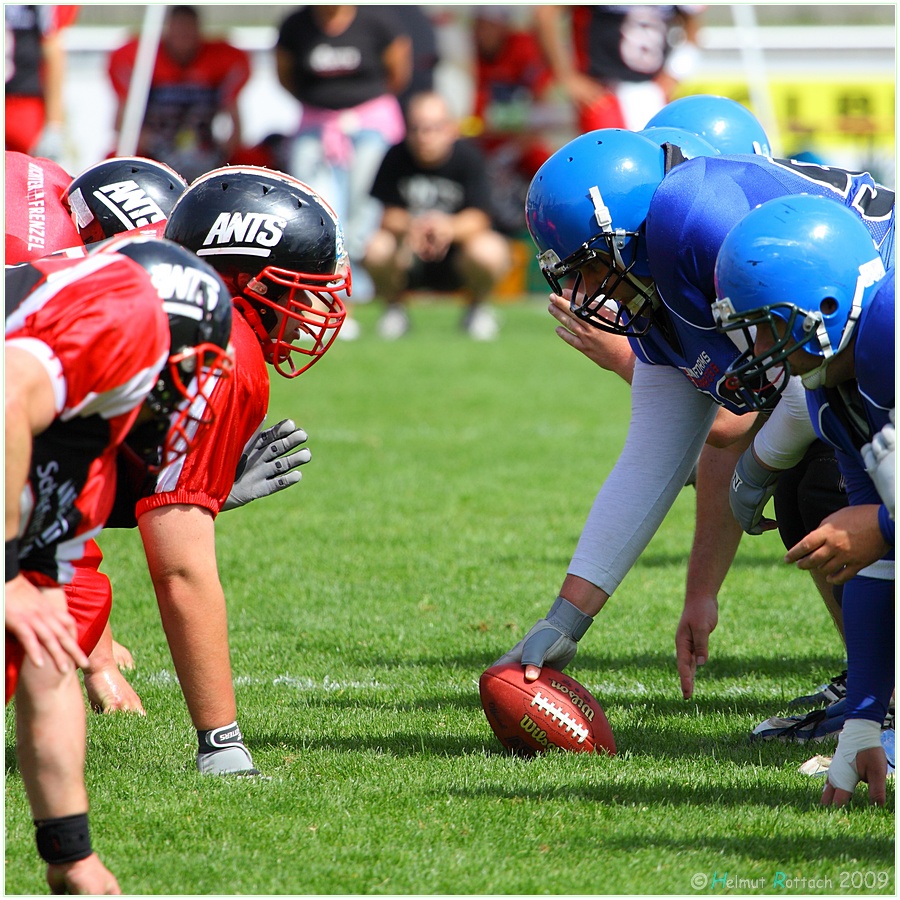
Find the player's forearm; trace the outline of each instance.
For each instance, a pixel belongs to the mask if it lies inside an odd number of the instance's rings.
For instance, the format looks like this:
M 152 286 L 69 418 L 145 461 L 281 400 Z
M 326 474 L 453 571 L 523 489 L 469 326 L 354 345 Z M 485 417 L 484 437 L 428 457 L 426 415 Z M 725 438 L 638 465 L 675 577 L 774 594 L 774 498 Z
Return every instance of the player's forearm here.
M 572 61 L 572 55 L 568 52 L 562 33 L 563 25 L 562 21 L 563 11 L 555 6 L 543 5 L 535 8 L 534 13 L 535 34 L 540 48 L 549 67 L 557 80 L 562 81 L 573 74 L 575 70 Z
M 63 90 L 66 58 L 61 36 L 57 34 L 45 40 L 42 49 L 45 68 L 44 85 L 45 119 L 47 124 L 60 125 L 64 123 L 64 111 Z
M 479 209 L 473 208 L 466 208 L 450 217 L 453 243 L 462 243 L 479 234 L 490 229 L 491 222 L 486 213 Z
M 731 448 L 719 449 L 706 444 L 703 449 L 698 465 L 696 488 L 696 514 L 694 535 L 686 578 L 685 605 L 716 598 L 733 561 L 743 533 L 731 510 L 728 498 L 729 486 L 739 453 Z
M 403 238 L 409 231 L 412 221 L 412 216 L 409 211 L 400 207 L 392 206 L 386 206 L 383 213 L 381 227 L 392 234 L 399 240 Z

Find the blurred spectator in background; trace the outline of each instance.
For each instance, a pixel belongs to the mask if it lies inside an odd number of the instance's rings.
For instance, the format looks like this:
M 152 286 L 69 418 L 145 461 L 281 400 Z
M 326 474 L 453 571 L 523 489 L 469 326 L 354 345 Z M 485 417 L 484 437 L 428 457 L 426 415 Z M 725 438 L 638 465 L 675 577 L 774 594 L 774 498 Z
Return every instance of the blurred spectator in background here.
M 416 94 L 434 89 L 434 72 L 439 60 L 437 41 L 434 23 L 422 6 L 411 5 L 402 7 L 402 25 L 410 37 L 412 46 L 412 66 L 411 77 L 406 89 L 399 94 L 400 106 L 405 110 L 411 97 Z
M 69 5 L 21 5 L 5 4 L 4 8 L 6 33 L 5 48 L 5 149 L 63 162 L 64 152 L 64 120 L 63 87 L 65 68 L 65 53 L 61 36 L 62 30 L 73 23 L 80 7 Z
M 676 85 L 691 73 L 697 58 L 696 35 L 704 6 L 646 5 L 590 5 L 562 6 L 542 5 L 534 8 L 537 37 L 555 76 L 575 107 L 580 132 L 611 127 L 639 130 L 668 102 Z M 569 15 L 570 39 L 564 37 L 563 17 Z M 679 28 L 683 39 L 675 45 L 671 32 Z
M 369 194 L 374 176 L 388 148 L 404 137 L 404 121 L 398 97 L 408 86 L 412 70 L 412 43 L 398 11 L 390 7 L 343 5 L 305 6 L 287 16 L 280 26 L 276 50 L 278 81 L 302 104 L 301 118 L 291 152 L 289 173 L 328 198 L 344 228 L 353 274 L 353 295 L 356 302 L 370 300 L 374 291 L 361 265 L 367 242 L 378 223 L 379 207 Z M 340 334 L 344 339 L 355 337 L 360 329 L 356 320 L 346 320 Z
M 189 181 L 210 170 L 228 163 L 241 142 L 241 129 L 237 100 L 251 73 L 248 54 L 224 41 L 207 39 L 203 36 L 197 8 L 190 6 L 173 6 L 168 12 L 153 71 L 140 136 L 135 154 L 166 163 Z M 110 55 L 108 70 L 118 101 L 115 128 L 119 132 L 134 70 L 138 41 L 136 37 Z
M 482 154 L 472 142 L 460 138 L 458 125 L 443 97 L 434 91 L 413 96 L 407 110 L 407 137 L 388 151 L 375 178 L 371 193 L 385 206 L 380 227 L 369 244 L 365 263 L 387 308 L 378 323 L 378 334 L 385 339 L 398 339 L 408 331 L 410 322 L 403 301 L 406 290 L 426 288 L 438 291 L 464 290 L 469 296 L 461 327 L 475 340 L 493 340 L 499 331 L 496 319 L 486 304 L 487 296 L 509 269 L 510 252 L 507 240 L 491 227 L 488 175 Z
M 536 171 L 553 151 L 540 131 L 540 101 L 553 79 L 533 30 L 517 27 L 516 21 L 520 8 L 513 6 L 478 6 L 473 20 L 472 33 L 475 51 L 475 96 L 473 113 L 480 146 L 486 158 L 492 195 L 494 225 L 509 237 L 520 234 L 525 230 L 524 207 L 528 186 Z

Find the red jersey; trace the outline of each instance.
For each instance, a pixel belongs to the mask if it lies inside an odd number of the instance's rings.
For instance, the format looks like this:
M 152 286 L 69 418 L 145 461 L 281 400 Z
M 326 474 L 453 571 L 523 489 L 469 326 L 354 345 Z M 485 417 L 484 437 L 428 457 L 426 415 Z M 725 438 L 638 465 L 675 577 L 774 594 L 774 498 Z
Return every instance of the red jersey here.
M 60 197 L 73 178 L 57 164 L 47 159 L 33 157 L 13 151 L 5 151 L 5 218 L 6 222 L 5 263 L 10 265 L 37 259 L 66 248 L 83 246 L 79 233 Z
M 188 504 L 208 508 L 215 516 L 219 512 L 232 488 L 240 458 L 246 444 L 263 422 L 267 411 L 269 391 L 269 374 L 259 341 L 241 313 L 235 307 L 231 337 L 234 359 L 233 376 L 217 383 L 212 395 L 219 413 L 213 423 L 203 426 L 202 434 L 187 455 L 162 470 L 159 474 L 153 494 L 138 501 L 135 511 L 137 519 L 148 510 L 174 504 Z
M 231 337 L 234 359 L 233 377 L 218 383 L 213 393 L 227 391 L 226 404 L 213 424 L 205 425 L 201 439 L 193 444 L 187 456 L 160 473 L 154 492 L 142 498 L 147 471 L 134 455 L 123 451 L 118 454 L 120 489 L 112 522 L 122 527 L 133 527 L 137 518 L 148 510 L 181 503 L 200 506 L 217 515 L 230 492 L 242 451 L 264 420 L 268 404 L 269 378 L 259 342 L 241 314 L 235 309 Z M 66 586 L 67 606 L 78 622 L 79 645 L 89 654 L 105 624 L 113 600 L 109 579 L 98 569 L 103 557 L 95 543 L 91 542 L 92 550 L 77 562 L 72 582 Z
M 160 44 L 153 69 L 137 154 L 166 162 L 190 181 L 199 175 L 226 162 L 221 142 L 214 135 L 213 122 L 217 114 L 233 106 L 239 93 L 250 78 L 250 65 L 247 53 L 223 41 L 211 40 L 202 42 L 194 59 L 184 67 L 170 57 L 164 44 Z M 120 104 L 126 102 L 139 41 L 133 40 L 110 54 L 108 72 Z
M 132 260 L 112 253 L 95 255 L 83 260 L 42 260 L 6 269 L 6 346 L 16 346 L 32 354 L 45 368 L 54 388 L 57 418 L 49 428 L 34 438 L 29 480 L 23 493 L 20 544 L 20 567 L 62 585 L 72 578 L 72 562 L 83 555 L 85 542 L 101 531 L 113 504 L 116 450 L 128 432 L 168 356 L 170 335 L 167 315 L 145 269 Z

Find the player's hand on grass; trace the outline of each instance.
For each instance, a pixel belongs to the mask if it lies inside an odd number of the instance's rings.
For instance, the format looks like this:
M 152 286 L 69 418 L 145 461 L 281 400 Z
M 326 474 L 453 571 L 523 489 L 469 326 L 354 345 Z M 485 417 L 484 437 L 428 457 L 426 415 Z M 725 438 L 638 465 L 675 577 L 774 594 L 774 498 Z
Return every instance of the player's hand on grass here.
M 746 533 L 756 535 L 777 527 L 775 520 L 762 517 L 764 509 L 774 493 L 781 471 L 766 468 L 756 459 L 751 446 L 739 457 L 731 483 L 729 500 L 733 515 Z
M 684 699 L 690 699 L 693 693 L 697 667 L 704 665 L 709 658 L 708 647 L 710 633 L 717 627 L 718 615 L 718 605 L 715 598 L 705 598 L 698 601 L 686 602 L 675 636 L 677 667 Z
M 87 665 L 89 661 L 77 643 L 77 628 L 75 620 L 67 611 L 62 591 L 58 589 L 41 591 L 23 576 L 19 574 L 6 583 L 4 599 L 5 629 L 18 639 L 26 655 L 36 667 L 42 667 L 49 661 L 62 673 Z
M 115 877 L 105 866 L 96 854 L 92 853 L 89 857 L 73 862 L 64 864 L 48 864 L 46 879 L 52 894 L 109 895 L 121 895 L 122 892 Z
M 826 783 L 821 800 L 821 805 L 845 806 L 850 802 L 857 784 L 861 781 L 867 783 L 869 800 L 878 805 L 885 805 L 886 798 L 887 759 L 880 740 L 881 726 L 879 722 L 859 719 L 848 719 L 844 725 L 838 741 L 838 746 L 828 771 Z
M 797 564 L 798 568 L 809 570 L 816 569 L 826 576 L 827 582 L 831 584 L 844 584 L 866 567 L 883 558 L 891 549 L 883 537 L 878 522 L 879 505 L 868 504 L 842 508 L 823 519 L 819 526 L 789 550 L 785 557 L 785 562 Z
M 242 455 L 234 485 L 223 507 L 223 511 L 233 509 L 282 490 L 300 481 L 303 474 L 298 469 L 311 460 L 311 455 L 308 447 L 292 452 L 308 440 L 308 435 L 291 420 L 287 419 L 270 428 L 260 431 Z
M 513 648 L 497 660 L 494 665 L 517 662 L 525 666 L 525 677 L 528 682 L 538 678 L 542 667 L 546 664 L 561 672 L 571 661 L 577 652 L 577 644 L 594 619 L 563 598 L 557 597 L 546 617 L 539 620 Z

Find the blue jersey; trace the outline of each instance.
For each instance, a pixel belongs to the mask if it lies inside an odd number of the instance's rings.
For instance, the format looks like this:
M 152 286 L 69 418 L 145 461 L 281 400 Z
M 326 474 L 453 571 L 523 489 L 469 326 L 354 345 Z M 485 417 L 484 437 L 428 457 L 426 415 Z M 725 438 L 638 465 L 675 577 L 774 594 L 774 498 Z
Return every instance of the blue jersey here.
M 760 156 L 732 156 L 724 157 L 698 157 L 678 165 L 667 174 L 652 198 L 646 224 L 646 238 L 651 273 L 663 305 L 654 314 L 654 324 L 643 338 L 629 338 L 637 357 L 647 363 L 673 366 L 681 370 L 694 386 L 733 412 L 743 413 L 749 410 L 726 385 L 724 374 L 740 353 L 731 337 L 717 332 L 710 305 L 715 301 L 714 271 L 717 253 L 730 229 L 752 209 L 770 199 L 801 193 L 829 196 L 855 211 L 867 226 L 887 268 L 893 263 L 894 193 L 876 183 L 870 175 L 787 160 L 774 160 Z
M 813 424 L 820 438 L 835 448 L 838 462 L 845 479 L 850 505 L 878 504 L 882 502 L 873 483 L 865 471 L 861 450 L 889 421 L 889 414 L 895 405 L 895 295 L 894 269 L 885 275 L 871 301 L 863 308 L 855 330 L 854 359 L 856 380 L 837 387 L 807 391 L 807 404 Z

